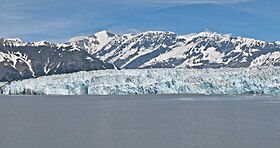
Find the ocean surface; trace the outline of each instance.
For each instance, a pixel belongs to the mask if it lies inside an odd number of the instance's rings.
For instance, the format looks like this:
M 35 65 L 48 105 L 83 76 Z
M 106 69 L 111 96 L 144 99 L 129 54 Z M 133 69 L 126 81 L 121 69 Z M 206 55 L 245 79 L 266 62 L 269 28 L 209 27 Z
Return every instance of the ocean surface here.
M 3 148 L 280 148 L 280 97 L 274 96 L 211 96 L 189 95 L 145 95 L 141 96 L 0 96 L 0 147 Z

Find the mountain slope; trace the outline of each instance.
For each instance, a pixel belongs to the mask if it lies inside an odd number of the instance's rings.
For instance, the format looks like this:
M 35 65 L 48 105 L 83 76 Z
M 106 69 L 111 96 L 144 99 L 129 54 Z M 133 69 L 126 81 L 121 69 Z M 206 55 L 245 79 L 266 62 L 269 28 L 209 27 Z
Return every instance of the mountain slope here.
M 263 41 L 240 37 L 233 37 L 229 35 L 224 35 L 213 32 L 202 32 L 197 34 L 181 35 L 177 35 L 171 32 L 152 31 L 136 34 L 132 34 L 116 35 L 106 31 L 102 31 L 91 36 L 80 38 L 73 38 L 67 43 L 73 46 L 84 50 L 102 60 L 113 64 L 121 68 L 176 68 L 201 68 L 242 67 L 265 66 L 269 65 L 276 66 L 280 66 L 280 42 L 265 42 Z
M 87 71 L 101 69 L 109 69 L 113 68 L 113 65 L 105 63 L 84 51 L 65 44 L 58 44 L 46 42 L 46 41 L 30 43 L 25 43 L 18 39 L 9 39 L 1 38 L 0 41 L 0 81 L 5 81 L 18 80 L 22 79 L 42 76 L 55 74 L 70 73 L 80 71 Z
M 232 68 L 247 67 L 270 66 L 280 66 L 280 42 L 268 42 L 242 37 L 234 37 L 213 32 L 204 32 L 185 35 L 178 35 L 172 32 L 150 31 L 137 34 L 128 34 L 118 35 L 105 31 L 101 31 L 89 36 L 82 36 L 73 38 L 64 44 L 51 43 L 46 41 L 34 42 L 24 42 L 19 39 L 14 39 L 0 38 L 0 81 L 9 81 L 55 74 L 70 73 L 80 71 L 86 71 L 102 69 L 111 69 L 116 66 L 125 69 L 148 68 L 217 68 L 228 67 Z

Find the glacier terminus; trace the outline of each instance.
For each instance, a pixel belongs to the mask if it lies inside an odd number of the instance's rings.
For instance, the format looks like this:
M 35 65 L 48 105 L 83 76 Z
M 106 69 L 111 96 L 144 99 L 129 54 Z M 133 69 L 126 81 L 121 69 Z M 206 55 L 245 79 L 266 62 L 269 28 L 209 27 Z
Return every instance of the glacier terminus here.
M 198 70 L 194 69 L 141 69 L 119 70 L 104 70 L 85 72 L 85 71 L 76 73 L 47 76 L 8 83 L 1 83 L 1 93 L 7 95 L 31 94 L 42 95 L 124 95 L 147 94 L 203 94 L 207 95 L 212 94 L 225 94 L 229 95 L 246 94 L 258 94 L 275 95 L 280 93 L 280 81 L 279 77 L 280 73 L 280 68 L 262 67 L 264 68 L 241 68 L 235 69 L 231 68 L 215 69 L 202 69 Z

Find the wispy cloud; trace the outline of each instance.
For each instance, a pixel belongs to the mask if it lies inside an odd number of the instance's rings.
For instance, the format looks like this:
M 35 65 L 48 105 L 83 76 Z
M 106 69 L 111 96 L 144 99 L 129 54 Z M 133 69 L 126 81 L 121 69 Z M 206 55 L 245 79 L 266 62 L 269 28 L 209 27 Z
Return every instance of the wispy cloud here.
M 55 0 L 19 0 L 21 1 L 15 0 L 1 0 L 0 11 L 0 21 L 16 21 L 30 17 L 32 17 L 32 12 L 39 11 L 43 9 L 51 9 L 53 6 L 58 7 L 65 8 L 69 6 L 74 7 L 79 7 L 79 9 L 83 9 L 83 4 L 87 4 L 87 6 L 92 6 L 92 11 L 98 11 L 94 10 L 101 6 L 108 9 L 111 7 L 118 6 L 144 7 L 150 6 L 153 7 L 158 7 L 174 5 L 178 5 L 201 4 L 225 4 L 240 3 L 247 2 L 255 0 L 70 0 L 72 1 L 63 0 L 59 1 Z M 72 5 L 76 3 L 78 5 Z
M 152 0 L 151 3 L 166 4 L 202 4 L 206 3 L 204 4 L 209 3 L 219 4 L 232 3 L 239 3 L 251 1 L 253 0 Z
M 0 0 L 0 36 L 5 36 L 5 37 L 25 35 L 36 34 L 49 34 L 53 36 L 59 36 L 59 34 L 78 34 L 82 32 L 89 34 L 96 30 L 95 28 L 100 28 L 117 30 L 116 28 L 121 28 L 122 32 L 132 32 L 136 33 L 145 30 L 158 29 L 154 27 L 160 26 L 164 28 L 164 25 L 155 25 L 156 22 L 149 26 L 149 22 L 153 22 L 154 19 L 146 19 L 150 17 L 145 15 L 142 11 L 148 11 L 176 5 L 209 4 L 213 4 L 222 5 L 242 3 L 253 1 L 256 0 L 58 0 Z M 145 22 L 147 23 L 147 27 L 143 27 Z M 149 27 L 154 26 L 153 28 Z
M 129 32 L 134 33 L 136 34 L 141 32 L 141 30 L 133 28 L 131 28 L 130 27 Z
M 37 9 L 35 5 L 34 7 L 32 4 L 32 1 L 30 0 L 14 1 L 16 0 L 1 0 L 0 11 L 0 18 L 1 22 L 10 22 L 22 20 L 27 18 L 25 17 L 28 17 L 28 11 Z
M 22 22 L 20 26 L 20 27 L 16 24 L 5 25 L 0 28 L 0 32 L 2 32 L 4 36 L 14 36 L 26 34 L 43 34 L 43 33 L 47 34 L 52 33 L 67 27 L 72 23 L 64 21 L 52 21 L 44 22 L 30 21 L 28 22 Z
M 46 9 L 41 3 L 48 2 L 45 0 L 40 0 L 39 2 L 36 0 L 20 0 L 22 1 L 14 0 L 1 0 L 0 11 L 0 36 L 7 37 L 19 37 L 29 35 L 36 35 L 40 34 L 45 35 L 55 34 L 61 30 L 65 29 L 70 26 L 74 24 L 71 20 L 59 20 L 51 17 L 46 19 L 43 18 L 45 17 L 40 17 L 40 12 L 42 9 Z M 43 14 L 41 15 L 45 16 L 48 14 Z M 53 2 L 55 1 L 49 0 Z
M 241 3 L 252 1 L 255 1 L 253 0 L 143 0 L 139 1 L 123 0 L 111 0 L 107 2 L 114 3 L 124 5 L 129 5 L 146 6 L 155 6 L 172 5 L 180 5 L 197 4 L 224 4 Z

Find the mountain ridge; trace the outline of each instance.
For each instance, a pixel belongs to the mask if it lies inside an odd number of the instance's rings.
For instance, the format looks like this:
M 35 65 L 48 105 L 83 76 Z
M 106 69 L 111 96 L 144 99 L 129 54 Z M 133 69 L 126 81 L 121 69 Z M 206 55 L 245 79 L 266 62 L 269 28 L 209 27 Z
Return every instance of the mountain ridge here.
M 1 38 L 0 41 L 0 81 L 9 81 L 18 80 L 37 77 L 48 75 L 57 74 L 69 73 L 81 71 L 87 71 L 105 69 L 112 69 L 115 67 L 111 64 L 109 64 L 102 61 L 89 54 L 85 51 L 77 49 L 65 44 L 60 44 L 52 43 L 44 41 L 40 42 L 24 42 L 20 40 L 11 39 L 7 39 Z
M 267 42 L 250 38 L 245 38 L 240 36 L 236 37 L 233 37 L 229 34 L 221 34 L 214 32 L 207 31 L 194 34 L 182 35 L 178 35 L 172 32 L 156 31 L 149 31 L 141 33 L 117 35 L 113 34 L 111 38 L 105 38 L 106 46 L 98 47 L 98 42 L 104 42 L 104 38 L 103 40 L 94 39 L 95 42 L 90 43 L 85 40 L 79 40 L 71 39 L 68 44 L 79 47 L 106 62 L 112 63 L 121 68 L 172 68 L 176 67 L 181 68 L 203 68 L 240 67 L 244 67 L 270 65 L 276 66 L 279 65 L 278 52 L 280 49 L 279 41 L 273 42 Z M 88 46 L 80 46 L 75 42 L 80 42 L 89 43 Z M 274 62 L 270 62 L 270 55 L 274 55 Z M 87 40 L 92 39 L 88 35 Z M 260 57 L 265 54 L 267 56 Z M 105 34 L 106 31 L 101 31 Z M 267 59 L 261 59 L 265 57 Z
M 220 34 L 216 32 L 207 31 L 198 33 L 193 33 L 185 35 L 178 35 L 173 32 L 157 31 L 150 31 L 134 34 L 126 34 L 118 35 L 108 31 L 101 31 L 88 36 L 79 36 L 72 38 L 67 43 L 55 43 L 46 41 L 30 42 L 25 42 L 18 38 L 0 38 L 0 71 L 3 72 L 0 76 L 0 81 L 16 80 L 54 74 L 70 73 L 80 71 L 86 71 L 104 69 L 112 69 L 117 67 L 123 69 L 164 68 L 193 68 L 197 69 L 210 68 L 233 68 L 248 67 L 271 66 L 280 66 L 280 41 L 271 42 L 267 42 L 250 38 L 239 37 L 234 37 L 230 34 Z

